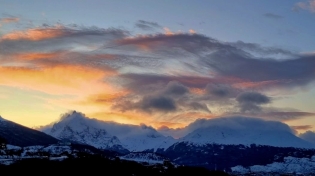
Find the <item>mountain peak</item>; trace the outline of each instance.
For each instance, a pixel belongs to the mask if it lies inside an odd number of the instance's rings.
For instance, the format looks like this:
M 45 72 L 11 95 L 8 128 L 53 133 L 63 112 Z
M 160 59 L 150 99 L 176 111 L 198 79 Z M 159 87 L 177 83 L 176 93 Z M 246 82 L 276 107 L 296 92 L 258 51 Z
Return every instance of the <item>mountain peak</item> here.
M 87 119 L 87 117 L 85 116 L 86 115 L 80 112 L 78 112 L 74 110 L 72 111 L 71 111 L 62 115 L 61 116 L 60 120 L 58 121 L 69 121 L 83 119 Z

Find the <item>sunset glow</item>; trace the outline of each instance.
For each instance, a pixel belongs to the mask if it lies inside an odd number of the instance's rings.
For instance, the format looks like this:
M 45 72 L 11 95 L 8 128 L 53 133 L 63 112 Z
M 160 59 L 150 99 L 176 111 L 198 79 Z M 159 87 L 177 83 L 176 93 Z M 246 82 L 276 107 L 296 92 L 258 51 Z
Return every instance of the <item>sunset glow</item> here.
M 57 120 L 60 115 L 71 110 L 76 110 L 84 113 L 91 118 L 128 124 L 146 124 L 156 128 L 182 128 L 200 118 L 209 119 L 234 115 L 254 117 L 284 122 L 300 133 L 310 130 L 315 131 L 315 74 L 314 9 L 315 2 L 302 1 L 297 4 L 292 1 L 278 2 L 274 5 L 270 1 L 260 7 L 250 1 L 233 2 L 235 1 L 181 2 L 191 9 L 180 9 L 176 0 L 167 5 L 157 1 L 148 6 L 150 14 L 142 7 L 143 1 L 138 0 L 133 2 L 111 2 L 107 1 L 88 4 L 84 1 L 59 2 L 67 10 L 53 10 L 53 1 L 34 1 L 34 6 L 24 5 L 17 1 L 5 2 L 6 6 L 0 7 L 0 78 L 0 115 L 8 119 L 30 127 L 45 125 Z M 284 5 L 286 10 L 276 8 Z M 163 14 L 153 9 L 163 10 Z M 147 16 L 141 14 L 142 10 L 146 12 Z M 219 9 L 226 7 L 225 12 Z

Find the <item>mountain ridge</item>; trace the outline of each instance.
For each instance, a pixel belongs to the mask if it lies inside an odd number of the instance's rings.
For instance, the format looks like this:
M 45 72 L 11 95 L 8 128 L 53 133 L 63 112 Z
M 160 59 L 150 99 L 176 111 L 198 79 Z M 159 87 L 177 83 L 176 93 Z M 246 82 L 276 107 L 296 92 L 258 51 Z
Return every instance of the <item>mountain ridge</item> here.
M 3 118 L 0 115 L 0 136 L 6 139 L 9 144 L 20 146 L 25 147 L 23 146 L 42 145 L 46 145 L 53 144 L 58 142 L 58 139 L 55 138 L 40 131 L 35 130 L 16 123 Z

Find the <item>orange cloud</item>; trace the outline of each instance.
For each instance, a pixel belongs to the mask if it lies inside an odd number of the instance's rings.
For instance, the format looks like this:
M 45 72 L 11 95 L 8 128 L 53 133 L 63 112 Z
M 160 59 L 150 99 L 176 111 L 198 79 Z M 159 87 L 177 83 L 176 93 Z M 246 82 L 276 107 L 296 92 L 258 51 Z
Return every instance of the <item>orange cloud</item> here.
M 169 122 L 157 122 L 153 125 L 156 129 L 160 129 L 166 126 L 166 127 L 175 129 L 178 128 L 182 128 L 186 126 L 187 125 L 181 124 L 183 123 Z
M 238 83 L 232 84 L 233 87 L 238 88 L 256 88 L 265 87 L 265 86 L 278 84 L 279 83 L 284 81 L 276 80 L 269 80 L 271 81 L 267 81 L 253 82 L 246 82 L 246 81 Z M 287 83 L 290 80 L 286 80 Z
M 110 89 L 110 86 L 106 84 L 101 80 L 107 76 L 111 76 L 117 74 L 113 71 L 105 71 L 92 68 L 88 67 L 78 66 L 61 65 L 53 67 L 38 69 L 25 68 L 19 67 L 0 67 L 0 71 L 1 75 L 0 80 L 0 85 L 12 86 L 35 90 L 45 92 L 51 94 L 59 94 L 82 95 L 91 94 L 97 92 L 101 92 Z
M 25 53 L 13 54 L 12 57 L 14 57 L 18 59 L 19 60 L 31 60 L 46 59 L 50 59 L 59 57 L 60 55 L 64 53 L 65 52 L 48 52 L 44 53 L 38 52 L 28 52 L 30 53 Z
M 125 113 L 114 111 L 116 112 L 104 111 L 103 112 L 99 112 L 87 114 L 90 117 L 96 118 L 100 120 L 107 121 L 114 121 L 119 123 L 128 124 L 138 125 L 142 123 L 144 123 L 148 125 L 151 125 L 151 122 L 155 119 L 151 119 L 153 118 L 137 113 L 131 112 L 125 112 Z
M 2 40 L 24 40 L 37 41 L 41 40 L 54 38 L 62 36 L 66 34 L 66 32 L 62 26 L 55 26 L 57 27 L 43 28 L 38 28 L 30 29 L 23 31 L 16 31 L 9 33 L 6 34 L 2 36 Z
M 117 42 L 114 42 L 120 46 L 125 45 L 129 45 L 138 47 L 140 50 L 147 51 L 153 50 L 155 48 L 159 46 L 163 46 L 168 45 L 172 42 L 168 43 L 168 42 L 164 40 L 167 39 L 169 37 L 179 35 L 183 33 L 181 31 L 175 32 L 177 33 L 172 32 L 169 28 L 165 27 L 164 30 L 164 34 L 143 35 L 138 35 L 134 37 L 129 37 L 115 41 Z
M 201 95 L 205 93 L 205 90 L 204 89 L 196 88 L 191 88 L 188 90 L 194 94 L 196 94 Z
M 189 33 L 193 34 L 196 34 L 196 31 L 192 29 L 191 30 L 190 28 Z
M 295 130 L 308 130 L 312 129 L 313 126 L 311 125 L 301 125 L 299 126 L 291 126 L 291 128 L 293 128 Z
M 174 34 L 169 28 L 165 27 L 163 28 L 164 30 L 165 35 L 174 35 Z
M 186 126 L 187 125 L 192 122 L 200 118 L 204 118 L 209 119 L 217 117 L 219 115 L 206 113 L 200 112 L 186 112 L 177 115 L 165 118 L 167 121 L 172 122 L 180 123 Z
M 157 129 L 158 128 L 160 128 L 162 126 L 166 126 L 170 128 L 181 128 L 186 126 L 190 123 L 167 122 L 166 121 L 160 122 L 156 120 L 156 119 L 152 117 L 148 117 L 147 115 L 139 113 L 131 112 L 124 112 L 124 113 L 114 111 L 116 112 L 99 112 L 88 114 L 87 115 L 94 118 L 105 121 L 114 121 L 119 123 L 128 124 L 138 125 L 143 123 L 147 125 L 151 126 Z
M 14 23 L 19 21 L 20 19 L 16 17 L 10 17 L 6 18 L 2 18 L 0 21 L 0 23 Z
M 122 91 L 121 91 L 109 93 L 105 94 L 106 93 L 96 94 L 90 96 L 85 100 L 81 102 L 79 102 L 80 104 L 93 105 L 99 105 L 103 106 L 105 105 L 109 105 L 109 106 L 113 104 L 113 100 L 114 101 L 129 94 L 130 92 L 126 90 Z
M 109 59 L 110 60 L 115 59 L 118 57 L 116 55 L 110 54 L 96 54 L 92 56 L 92 57 L 100 59 Z

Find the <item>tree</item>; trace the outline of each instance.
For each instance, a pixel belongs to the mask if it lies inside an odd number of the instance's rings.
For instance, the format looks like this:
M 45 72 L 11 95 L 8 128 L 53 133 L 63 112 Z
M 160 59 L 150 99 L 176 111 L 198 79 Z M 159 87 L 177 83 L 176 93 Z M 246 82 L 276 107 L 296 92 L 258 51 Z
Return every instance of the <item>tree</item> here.
M 6 139 L 0 136 L 0 149 L 6 149 L 7 141 Z

